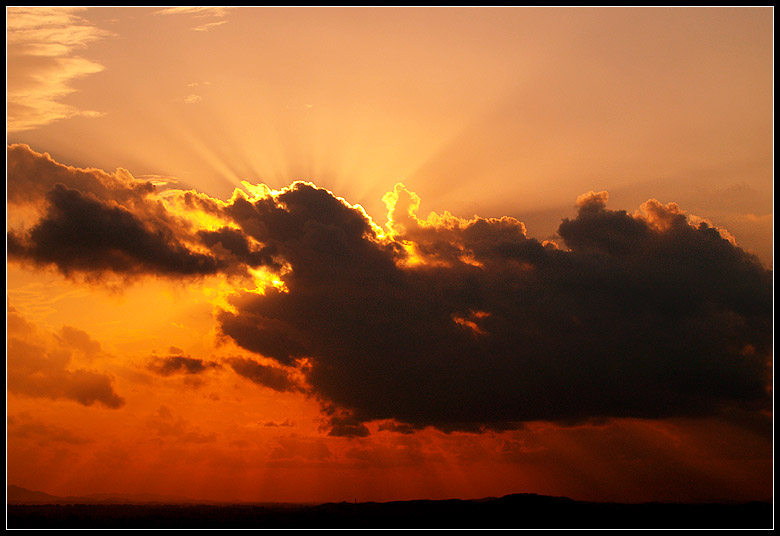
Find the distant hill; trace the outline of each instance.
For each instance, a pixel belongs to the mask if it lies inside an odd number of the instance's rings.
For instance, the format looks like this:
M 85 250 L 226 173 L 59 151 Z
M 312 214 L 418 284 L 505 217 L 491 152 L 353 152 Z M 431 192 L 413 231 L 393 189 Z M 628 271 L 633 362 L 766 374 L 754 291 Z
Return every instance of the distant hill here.
M 314 505 L 197 503 L 185 499 L 152 495 L 93 495 L 85 497 L 61 497 L 8 485 L 7 528 L 106 528 L 201 528 L 205 529 L 232 528 L 581 528 L 667 528 L 698 529 L 773 528 L 773 503 L 767 502 L 708 504 L 659 503 L 625 504 L 576 501 L 565 497 L 554 497 L 532 494 L 519 494 L 473 500 L 423 500 L 355 503 L 345 502 Z
M 126 504 L 192 504 L 202 502 L 187 498 L 152 494 L 124 494 L 118 493 L 114 494 L 108 493 L 92 494 L 84 496 L 58 496 L 39 491 L 35 491 L 14 485 L 7 485 L 7 504 Z
M 33 491 L 14 485 L 7 485 L 7 504 L 57 504 L 61 498 L 41 491 Z

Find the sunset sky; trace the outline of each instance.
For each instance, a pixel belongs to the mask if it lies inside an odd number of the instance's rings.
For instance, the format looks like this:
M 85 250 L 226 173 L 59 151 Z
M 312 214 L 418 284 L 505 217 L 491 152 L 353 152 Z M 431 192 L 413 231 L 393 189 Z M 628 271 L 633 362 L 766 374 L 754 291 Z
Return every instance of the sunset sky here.
M 54 494 L 151 493 L 212 500 L 305 502 L 467 498 L 532 493 L 611 501 L 767 500 L 773 493 L 773 8 L 7 8 L 7 483 Z

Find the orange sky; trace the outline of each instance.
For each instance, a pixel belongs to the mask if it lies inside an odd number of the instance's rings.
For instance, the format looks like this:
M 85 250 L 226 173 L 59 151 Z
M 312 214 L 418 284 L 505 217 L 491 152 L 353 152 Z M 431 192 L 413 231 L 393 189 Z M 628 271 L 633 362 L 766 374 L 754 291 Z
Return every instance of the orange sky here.
M 7 8 L 7 348 L 7 483 L 61 495 L 106 492 L 160 493 L 204 499 L 294 501 L 472 498 L 526 492 L 610 501 L 764 499 L 772 496 L 771 285 L 773 258 L 773 11 L 769 8 L 435 8 Z

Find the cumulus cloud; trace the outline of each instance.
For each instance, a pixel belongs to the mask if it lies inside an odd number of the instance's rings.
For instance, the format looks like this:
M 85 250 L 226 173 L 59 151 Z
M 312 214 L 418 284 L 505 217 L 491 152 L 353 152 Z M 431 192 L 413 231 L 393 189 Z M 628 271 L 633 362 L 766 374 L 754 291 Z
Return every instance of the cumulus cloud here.
M 198 273 L 252 274 L 256 286 L 236 285 L 216 316 L 222 334 L 265 360 L 237 356 L 226 361 L 235 372 L 260 385 L 282 391 L 303 390 L 320 400 L 332 436 L 365 436 L 371 421 L 390 423 L 381 430 L 409 430 L 432 425 L 443 431 L 517 428 L 527 421 L 573 422 L 614 417 L 654 418 L 711 415 L 737 408 L 749 411 L 768 409 L 772 342 L 772 275 L 756 258 L 740 249 L 728 235 L 672 204 L 650 199 L 634 213 L 609 209 L 607 192 L 590 192 L 577 199 L 577 216 L 560 221 L 557 244 L 527 237 L 524 223 L 512 217 L 462 219 L 447 213 L 419 217 L 420 198 L 401 184 L 385 197 L 389 222 L 380 228 L 361 209 L 310 183 L 297 182 L 279 191 L 246 183 L 226 202 L 193 192 L 167 191 L 165 197 L 128 179 L 82 170 L 68 174 L 38 156 L 31 159 L 71 180 L 60 186 L 53 178 L 40 190 L 49 202 L 40 220 L 26 232 L 9 232 L 9 257 L 56 264 L 61 272 L 133 269 L 140 273 L 186 276 Z M 83 239 L 81 261 L 52 253 L 96 222 L 110 222 L 91 234 L 103 247 Z M 106 234 L 121 227 L 123 237 Z M 130 261 L 120 266 L 119 254 Z
M 75 327 L 64 325 L 56 336 L 64 344 L 80 352 L 89 358 L 94 357 L 102 353 L 102 348 L 99 342 L 95 340 L 86 332 Z
M 7 148 L 7 203 L 14 206 L 25 205 L 38 205 L 57 183 L 72 189 L 77 190 L 105 203 L 111 202 L 135 211 L 143 210 L 147 195 L 152 193 L 155 189 L 153 182 L 135 179 L 127 170 L 121 169 L 112 174 L 98 169 L 82 169 L 57 163 L 48 153 L 40 153 L 23 144 L 9 144 Z
M 249 358 L 239 357 L 232 357 L 226 360 L 237 374 L 259 385 L 267 387 L 277 391 L 292 391 L 301 390 L 299 383 L 291 376 L 290 372 L 282 368 L 265 365 Z
M 132 274 L 139 273 L 153 273 L 191 275 L 216 273 L 218 266 L 216 260 L 211 256 L 191 251 L 177 240 L 168 227 L 153 227 L 125 208 L 104 203 L 57 183 L 47 195 L 48 208 L 43 218 L 25 235 L 8 234 L 8 253 L 10 257 L 28 260 L 39 265 L 54 265 L 66 276 L 74 272 L 103 271 Z
M 234 261 L 230 264 L 242 264 L 251 267 L 271 266 L 275 264 L 271 251 L 267 248 L 255 249 L 247 237 L 242 231 L 229 227 L 223 227 L 217 230 L 202 230 L 197 233 L 201 241 L 215 253 L 219 252 L 220 257 L 230 257 Z
M 463 220 L 448 214 L 417 218 L 415 196 L 400 185 L 388 199 L 390 220 L 386 233 L 377 230 L 359 209 L 312 185 L 298 183 L 280 194 L 253 202 L 238 198 L 223 209 L 246 233 L 273 250 L 290 265 L 282 289 L 267 289 L 263 296 L 246 292 L 231 300 L 235 310 L 219 314 L 222 331 L 244 347 L 290 367 L 307 358 L 307 380 L 321 400 L 349 411 L 331 418 L 333 435 L 364 435 L 363 422 L 390 419 L 416 427 L 435 426 L 446 431 L 514 427 L 531 420 L 575 421 L 594 418 L 695 416 L 715 413 L 729 405 L 767 408 L 768 363 L 771 355 L 771 273 L 704 222 L 694 226 L 674 207 L 651 202 L 639 216 L 606 209 L 607 193 L 590 193 L 580 198 L 577 218 L 563 220 L 559 230 L 565 249 L 527 238 L 523 224 L 512 218 Z
M 69 344 L 62 345 L 58 336 L 48 336 L 40 332 L 17 312 L 13 308 L 9 308 L 7 314 L 8 319 L 7 352 L 7 385 L 9 392 L 33 397 L 71 400 L 86 406 L 91 406 L 96 403 L 112 409 L 120 408 L 126 401 L 114 391 L 110 377 L 102 373 L 72 366 L 72 347 L 79 347 L 94 349 L 93 342 L 86 333 L 65 326 L 60 335 L 65 334 L 66 340 Z M 67 337 L 75 335 L 75 339 L 67 341 Z
M 74 80 L 102 71 L 104 67 L 96 62 L 77 55 L 77 51 L 97 40 L 113 35 L 95 26 L 77 14 L 86 8 L 52 6 L 48 7 L 18 7 L 7 7 L 7 132 L 17 132 L 32 129 L 59 120 L 77 116 L 95 117 L 101 115 L 98 111 L 80 109 L 62 102 L 62 98 L 75 91 L 71 86 Z
M 194 375 L 203 373 L 209 370 L 220 366 L 218 363 L 205 361 L 197 358 L 193 358 L 188 355 L 184 354 L 183 350 L 175 347 L 169 347 L 169 355 L 165 356 L 153 356 L 147 364 L 148 369 L 158 374 L 164 376 L 170 376 L 176 374 Z
M 10 259 L 28 262 L 38 266 L 54 266 L 64 275 L 114 273 L 130 276 L 145 273 L 168 275 L 201 275 L 215 273 L 219 268 L 219 261 L 209 254 L 193 251 L 176 237 L 183 223 L 176 220 L 160 201 L 150 196 L 156 190 L 152 183 L 135 179 L 123 169 L 112 175 L 96 170 L 78 169 L 58 164 L 47 155 L 36 153 L 23 144 L 8 147 L 8 179 L 9 203 L 19 205 L 39 203 L 45 207 L 39 219 L 32 225 L 22 229 L 11 229 L 7 236 L 7 251 Z

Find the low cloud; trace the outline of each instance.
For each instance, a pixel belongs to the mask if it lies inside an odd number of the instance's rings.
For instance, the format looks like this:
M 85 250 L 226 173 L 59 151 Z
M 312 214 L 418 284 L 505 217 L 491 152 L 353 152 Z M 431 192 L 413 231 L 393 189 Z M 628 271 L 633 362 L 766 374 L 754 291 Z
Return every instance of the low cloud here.
M 213 362 L 209 362 L 183 354 L 183 351 L 174 347 L 170 347 L 168 356 L 153 356 L 147 364 L 148 369 L 157 374 L 163 376 L 169 376 L 177 374 L 192 375 L 201 374 L 211 369 L 219 368 L 220 364 Z
M 336 437 L 367 437 L 370 433 L 369 429 L 355 417 L 348 416 L 350 417 L 336 416 L 338 417 L 331 417 L 328 422 L 329 430 L 328 435 Z
M 71 400 L 86 406 L 92 406 L 96 403 L 112 409 L 118 409 L 124 405 L 125 400 L 114 391 L 111 378 L 107 375 L 99 372 L 78 368 L 73 368 L 71 364 L 72 348 L 60 344 L 57 337 L 40 332 L 12 309 L 8 309 L 9 327 L 7 342 L 7 386 L 9 392 L 37 398 L 62 399 Z
M 300 182 L 278 191 L 246 183 L 226 202 L 194 192 L 170 190 L 160 193 L 128 178 L 77 170 L 69 174 L 26 149 L 14 151 L 72 180 L 63 184 L 44 178 L 46 207 L 39 221 L 26 230 L 9 232 L 9 259 L 54 265 L 63 273 L 125 272 L 174 278 L 220 273 L 237 279 L 216 315 L 222 335 L 265 359 L 234 357 L 225 361 L 239 376 L 279 391 L 304 391 L 320 401 L 332 436 L 365 436 L 370 422 L 391 422 L 400 432 L 431 426 L 447 432 L 518 428 L 528 421 L 578 422 L 621 417 L 653 418 L 705 416 L 731 411 L 756 412 L 771 407 L 772 272 L 736 245 L 732 236 L 673 204 L 650 199 L 634 212 L 609 209 L 607 192 L 590 192 L 577 199 L 577 217 L 562 219 L 555 243 L 528 238 L 524 224 L 513 217 L 461 219 L 448 213 L 419 217 L 420 198 L 400 184 L 385 197 L 389 222 L 380 228 L 361 209 L 312 184 Z M 81 243 L 80 259 L 64 255 L 69 243 Z M 94 222 L 107 223 L 89 234 Z M 9 173 L 9 182 L 24 180 Z
M 152 196 L 156 189 L 151 182 L 138 180 L 122 169 L 111 175 L 101 171 L 73 168 L 56 163 L 48 155 L 36 153 L 23 144 L 8 147 L 8 180 L 9 204 L 44 206 L 39 219 L 26 227 L 13 224 L 7 235 L 7 251 L 9 258 L 41 267 L 54 267 L 65 276 L 84 275 L 94 279 L 110 272 L 127 277 L 145 274 L 176 276 L 197 276 L 217 273 L 221 262 L 209 254 L 192 250 L 177 237 L 184 235 L 187 224 L 168 211 L 160 199 Z
M 292 435 L 287 437 L 280 437 L 275 439 L 276 445 L 270 454 L 270 458 L 272 465 L 284 462 L 307 463 L 314 463 L 321 462 L 333 459 L 333 454 L 322 439 L 313 439 Z
M 23 144 L 12 144 L 7 146 L 7 203 L 14 207 L 21 205 L 39 205 L 58 183 L 69 189 L 76 190 L 103 203 L 110 203 L 152 217 L 159 212 L 159 207 L 150 206 L 147 210 L 147 196 L 155 191 L 154 181 L 140 180 L 136 179 L 126 170 L 120 168 L 114 174 L 93 168 L 87 169 L 68 166 L 57 162 L 47 153 L 40 153 Z
M 271 421 L 266 421 L 262 423 L 262 427 L 296 427 L 295 422 L 290 421 L 289 419 L 285 419 L 285 420 L 281 422 Z
M 771 272 L 704 222 L 694 226 L 676 206 L 649 201 L 637 215 L 606 209 L 607 193 L 587 194 L 580 199 L 578 216 L 560 223 L 561 245 L 543 244 L 526 236 L 523 224 L 513 218 L 461 220 L 448 214 L 416 217 L 417 197 L 400 185 L 388 199 L 390 222 L 382 235 L 358 209 L 311 185 L 298 183 L 278 195 L 251 202 L 239 198 L 223 209 L 245 232 L 289 263 L 284 290 L 268 288 L 263 296 L 246 292 L 230 301 L 236 310 L 219 314 L 223 332 L 244 347 L 291 367 L 304 358 L 310 359 L 306 379 L 322 401 L 349 411 L 330 420 L 333 435 L 365 436 L 364 422 L 389 419 L 415 427 L 434 426 L 446 431 L 514 428 L 526 421 L 547 420 L 567 422 L 614 417 L 657 418 L 714 414 L 729 405 L 768 408 L 769 361 L 771 356 Z
M 259 385 L 270 388 L 277 391 L 294 391 L 301 390 L 301 387 L 291 375 L 289 371 L 282 368 L 265 365 L 249 358 L 239 357 L 230 357 L 227 361 L 233 370 L 239 375 Z
M 33 441 L 43 446 L 55 443 L 60 443 L 74 445 L 80 445 L 91 442 L 92 440 L 70 430 L 57 425 L 43 422 L 35 419 L 25 413 L 15 416 L 9 416 L 7 420 L 9 435 L 15 439 L 21 439 Z
M 169 407 L 165 406 L 160 406 L 157 411 L 148 416 L 147 421 L 147 426 L 151 429 L 163 440 L 167 440 L 179 443 L 183 443 L 202 444 L 215 442 L 217 438 L 215 434 L 202 432 L 191 424 L 185 419 L 179 416 L 175 416 Z
M 57 183 L 47 196 L 48 207 L 44 216 L 26 235 L 8 234 L 8 257 L 23 259 L 38 265 L 54 265 L 66 276 L 76 272 L 111 272 L 128 274 L 149 273 L 189 275 L 214 274 L 218 268 L 217 260 L 208 255 L 191 251 L 176 239 L 168 227 L 154 227 L 124 208 L 104 203 Z
M 75 327 L 64 325 L 56 336 L 64 344 L 80 352 L 89 358 L 102 354 L 102 348 L 99 342 L 95 340 L 86 332 Z

